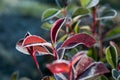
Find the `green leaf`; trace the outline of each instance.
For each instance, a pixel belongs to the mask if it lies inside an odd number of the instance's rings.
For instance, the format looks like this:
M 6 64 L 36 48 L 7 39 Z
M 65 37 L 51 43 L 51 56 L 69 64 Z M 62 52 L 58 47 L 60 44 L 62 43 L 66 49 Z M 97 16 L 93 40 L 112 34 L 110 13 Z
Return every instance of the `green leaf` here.
M 103 75 L 99 77 L 99 80 L 108 80 L 108 78 Z
M 61 37 L 58 41 L 59 42 L 63 42 L 68 36 L 66 33 L 65 35 Z
M 95 19 L 99 20 L 108 19 L 112 19 L 117 16 L 117 11 L 113 9 L 106 8 L 100 12 L 99 13 L 99 17 Z
M 87 55 L 92 58 L 96 61 L 98 61 L 98 54 L 95 48 L 93 47 L 94 48 L 89 48 Z
M 11 80 L 18 80 L 19 73 L 17 72 L 19 71 L 17 71 L 13 73 L 11 77 Z
M 76 24 L 74 29 L 75 33 L 79 33 L 80 31 L 79 25 L 80 21 L 79 20 Z
M 115 27 L 117 28 L 110 29 L 112 30 L 108 32 L 105 37 L 110 37 L 118 35 L 120 35 L 120 27 Z
M 50 19 L 58 15 L 61 11 L 57 9 L 53 8 L 49 8 L 51 9 L 47 9 L 47 10 L 43 12 L 42 16 L 42 20 L 44 20 L 45 21 Z
M 112 29 L 106 34 L 105 33 L 105 37 L 104 41 L 106 41 L 114 39 L 120 38 L 120 27 L 116 27 Z
M 91 8 L 95 6 L 99 3 L 99 0 L 80 0 L 82 7 L 87 8 Z
M 42 28 L 48 30 L 50 30 L 52 26 L 53 25 L 47 22 L 45 22 L 42 24 Z
M 76 16 L 89 14 L 89 10 L 85 8 L 79 8 L 77 9 L 76 9 L 72 16 L 72 17 L 76 17 Z
M 117 69 L 112 69 L 112 75 L 115 80 L 119 80 L 120 78 L 120 71 L 115 70 Z
M 109 46 L 106 50 L 106 58 L 108 62 L 111 66 L 113 68 L 117 68 L 118 59 L 118 55 L 116 47 L 113 45 Z

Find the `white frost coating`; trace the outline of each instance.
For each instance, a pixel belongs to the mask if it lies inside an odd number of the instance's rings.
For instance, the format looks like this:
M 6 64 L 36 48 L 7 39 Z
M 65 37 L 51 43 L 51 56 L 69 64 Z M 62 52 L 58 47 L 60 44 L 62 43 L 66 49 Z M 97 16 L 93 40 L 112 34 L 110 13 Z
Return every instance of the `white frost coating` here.
M 55 74 L 56 76 L 54 77 L 58 76 L 63 80 L 69 80 L 61 73 L 59 74 Z
M 37 43 L 29 44 L 25 46 L 22 47 L 24 47 L 37 46 L 48 46 L 48 47 L 52 46 L 51 43 L 47 42 L 43 43 Z
M 100 20 L 107 19 L 111 19 L 117 16 L 117 14 L 116 10 L 112 9 L 113 10 L 109 10 L 115 13 L 114 14 L 113 16 L 108 16 L 104 17 L 96 18 L 96 20 Z

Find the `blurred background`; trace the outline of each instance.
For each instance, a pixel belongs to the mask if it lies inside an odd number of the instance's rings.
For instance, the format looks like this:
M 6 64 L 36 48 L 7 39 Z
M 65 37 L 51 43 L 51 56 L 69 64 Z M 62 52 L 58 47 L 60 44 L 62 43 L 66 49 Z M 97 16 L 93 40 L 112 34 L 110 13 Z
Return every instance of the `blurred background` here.
M 46 40 L 50 40 L 49 39 L 48 31 L 45 30 L 40 27 L 41 25 L 41 15 L 43 12 L 45 10 L 51 7 L 52 8 L 57 8 L 57 7 L 54 0 L 0 0 L 0 80 L 10 80 L 11 76 L 13 72 L 18 71 L 19 73 L 19 77 L 27 77 L 31 79 L 32 80 L 37 80 L 39 79 L 39 75 L 35 65 L 31 57 L 27 55 L 22 54 L 15 49 L 15 46 L 18 40 L 24 37 L 25 33 L 29 31 L 31 34 L 38 35 L 46 39 Z M 100 4 L 108 4 L 113 8 L 117 10 L 119 16 L 120 4 L 119 6 L 120 0 L 102 0 L 102 3 Z M 46 57 L 39 57 L 38 60 L 39 58 L 40 63 L 45 60 L 46 60 Z M 47 70 L 44 74 L 45 75 L 47 74 Z M 44 68 L 41 69 L 44 70 Z M 43 65 L 45 64 L 40 64 Z

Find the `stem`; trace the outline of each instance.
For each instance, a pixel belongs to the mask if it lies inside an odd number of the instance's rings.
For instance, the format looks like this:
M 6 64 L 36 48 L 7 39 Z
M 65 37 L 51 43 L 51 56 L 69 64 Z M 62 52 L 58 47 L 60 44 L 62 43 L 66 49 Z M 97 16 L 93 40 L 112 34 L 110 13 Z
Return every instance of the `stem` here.
M 42 71 L 41 70 L 37 59 L 36 56 L 32 56 L 33 59 L 39 72 L 40 77 L 42 80 L 43 76 Z
M 66 8 L 63 8 L 63 12 L 62 10 L 64 17 L 66 17 L 67 13 Z
M 72 60 L 70 63 L 70 69 L 68 75 L 69 75 L 68 80 L 72 80 Z
M 102 26 L 100 25 L 100 21 L 98 21 L 98 25 L 99 29 L 98 31 L 99 41 L 99 54 L 102 59 L 103 50 L 103 48 L 102 41 L 103 43 L 102 36 Z
M 32 46 L 31 47 L 27 47 L 28 52 L 29 52 L 33 59 L 39 72 L 40 77 L 42 80 L 43 75 L 41 70 L 37 59 L 35 54 L 36 50 L 35 52 Z
M 58 54 L 56 48 L 53 48 L 53 52 L 55 56 L 56 61 L 58 58 Z
M 96 32 L 96 26 L 97 22 L 96 18 L 97 16 L 97 12 L 96 7 L 93 7 L 93 35 L 95 38 L 97 33 Z

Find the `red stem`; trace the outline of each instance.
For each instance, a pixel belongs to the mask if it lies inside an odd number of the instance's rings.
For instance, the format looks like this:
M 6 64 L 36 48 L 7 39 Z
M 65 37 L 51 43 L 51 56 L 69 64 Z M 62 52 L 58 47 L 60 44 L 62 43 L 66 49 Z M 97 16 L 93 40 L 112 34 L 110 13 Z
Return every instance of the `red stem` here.
M 58 59 L 58 54 L 56 48 L 53 48 L 53 52 L 56 60 Z
M 96 7 L 93 7 L 93 36 L 95 37 L 97 33 L 96 32 L 96 26 L 97 22 L 96 18 L 97 16 L 97 12 Z
M 33 47 L 27 47 L 28 52 L 29 52 L 33 59 L 39 72 L 39 73 L 41 80 L 43 77 L 43 75 L 41 70 L 37 59 L 35 54 L 36 50 L 35 52 Z

